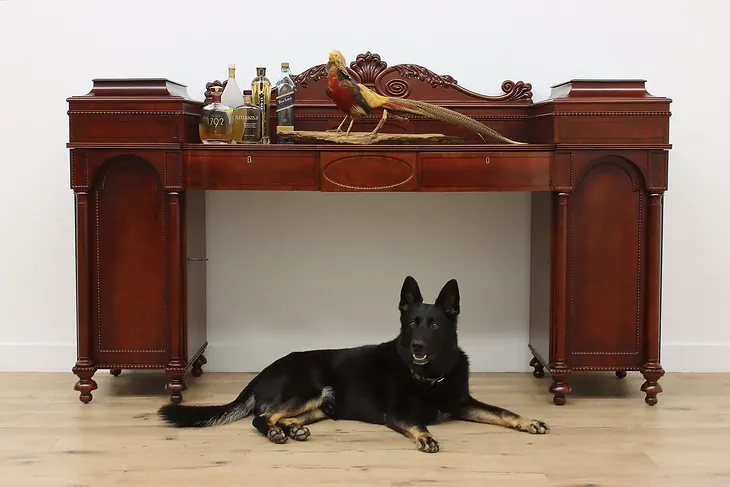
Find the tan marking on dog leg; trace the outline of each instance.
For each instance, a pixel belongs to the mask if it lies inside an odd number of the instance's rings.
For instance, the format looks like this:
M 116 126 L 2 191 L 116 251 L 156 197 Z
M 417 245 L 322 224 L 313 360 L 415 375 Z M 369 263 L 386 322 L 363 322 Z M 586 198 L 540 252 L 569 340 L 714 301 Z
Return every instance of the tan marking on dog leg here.
M 524 417 L 506 409 L 495 406 L 485 404 L 470 397 L 469 404 L 457 413 L 457 417 L 462 420 L 495 425 L 506 427 L 533 434 L 543 434 L 548 432 L 549 428 L 544 422 Z
M 327 418 L 326 414 L 320 409 L 315 409 L 293 417 L 286 418 L 282 418 L 277 424 L 283 426 L 299 425 L 303 426 L 317 422 Z
M 390 428 L 402 434 L 413 441 L 414 441 L 419 451 L 427 453 L 434 453 L 438 452 L 440 448 L 437 441 L 428 430 L 425 426 L 414 424 L 399 420 L 394 420 L 392 421 L 387 421 L 386 425 Z
M 303 425 L 326 417 L 320 408 L 324 401 L 333 399 L 333 390 L 329 387 L 324 387 L 319 396 L 308 401 L 298 407 L 293 405 L 293 401 L 289 401 L 270 411 L 264 416 L 269 426 L 270 431 L 275 430 L 292 438 L 300 441 L 306 439 L 309 435 L 309 430 Z
M 314 409 L 294 417 L 283 418 L 277 422 L 277 425 L 281 427 L 289 437 L 298 441 L 305 441 L 311 434 L 309 430 L 305 425 L 314 423 L 327 417 L 325 413 L 319 409 Z

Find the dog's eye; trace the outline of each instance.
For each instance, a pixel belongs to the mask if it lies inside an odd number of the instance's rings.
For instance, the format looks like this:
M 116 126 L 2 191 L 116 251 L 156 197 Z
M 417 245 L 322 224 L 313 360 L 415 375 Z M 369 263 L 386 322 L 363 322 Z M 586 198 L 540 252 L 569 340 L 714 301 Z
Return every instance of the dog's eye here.
M 416 327 L 416 323 L 414 322 L 412 322 L 409 324 L 410 328 L 414 328 Z
M 435 330 L 439 328 L 439 327 L 438 323 L 434 322 L 431 324 L 431 328 Z

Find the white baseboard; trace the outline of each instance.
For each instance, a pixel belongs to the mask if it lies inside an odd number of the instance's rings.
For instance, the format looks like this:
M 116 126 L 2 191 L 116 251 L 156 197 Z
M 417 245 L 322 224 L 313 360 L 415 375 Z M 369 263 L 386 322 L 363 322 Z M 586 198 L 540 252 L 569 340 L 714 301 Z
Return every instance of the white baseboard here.
M 0 343 L 0 372 L 70 372 L 76 359 L 76 345 L 72 343 Z M 663 343 L 661 363 L 667 372 L 730 372 L 730 343 Z M 277 350 L 277 340 L 272 339 L 268 347 L 257 342 L 256 347 L 226 343 L 210 343 L 206 355 L 208 362 L 204 369 L 213 372 L 255 372 L 260 370 L 271 362 L 272 357 L 285 355 L 289 350 Z M 517 358 L 508 350 L 490 350 L 482 354 L 475 354 L 473 350 L 469 350 L 473 372 L 524 372 L 530 369 L 526 365 L 529 360 L 527 353 L 520 353 Z
M 76 361 L 76 343 L 16 343 L 0 342 L 0 372 L 70 372 Z
M 661 363 L 666 372 L 730 372 L 730 343 L 665 343 L 662 344 L 661 357 Z

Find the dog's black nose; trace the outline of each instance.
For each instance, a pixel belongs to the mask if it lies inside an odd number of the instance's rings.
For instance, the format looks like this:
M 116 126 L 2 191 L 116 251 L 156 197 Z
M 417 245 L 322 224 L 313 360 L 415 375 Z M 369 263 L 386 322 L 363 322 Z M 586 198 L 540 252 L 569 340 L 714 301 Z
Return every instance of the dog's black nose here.
M 413 340 L 411 344 L 411 347 L 413 352 L 418 354 L 422 354 L 424 352 L 425 348 L 425 344 L 423 341 L 419 340 Z

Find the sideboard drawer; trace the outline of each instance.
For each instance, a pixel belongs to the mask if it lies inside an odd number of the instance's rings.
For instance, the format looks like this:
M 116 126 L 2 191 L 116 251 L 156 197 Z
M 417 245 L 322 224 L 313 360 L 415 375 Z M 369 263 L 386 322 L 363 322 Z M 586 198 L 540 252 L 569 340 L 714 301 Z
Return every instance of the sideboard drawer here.
M 425 191 L 447 188 L 461 190 L 519 191 L 530 190 L 550 190 L 550 170 L 552 157 L 551 153 L 501 152 L 474 152 L 472 153 L 419 153 L 420 179 L 420 188 Z
M 252 150 L 222 150 L 220 151 L 196 151 L 187 154 L 185 171 L 186 189 L 203 189 L 212 190 L 235 189 L 303 189 L 316 190 L 318 181 L 317 164 L 318 157 L 315 153 L 290 151 L 275 153 Z

